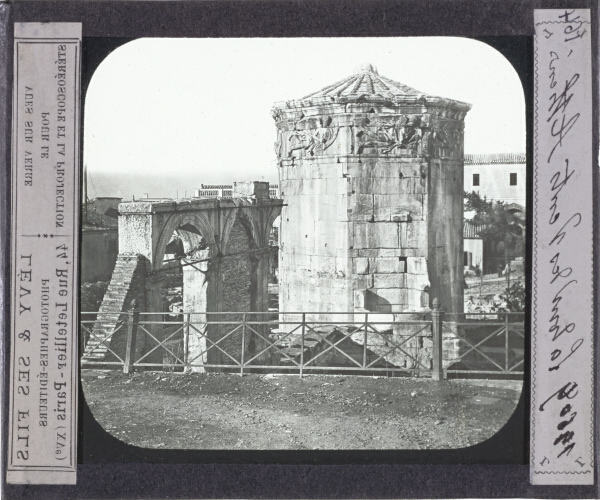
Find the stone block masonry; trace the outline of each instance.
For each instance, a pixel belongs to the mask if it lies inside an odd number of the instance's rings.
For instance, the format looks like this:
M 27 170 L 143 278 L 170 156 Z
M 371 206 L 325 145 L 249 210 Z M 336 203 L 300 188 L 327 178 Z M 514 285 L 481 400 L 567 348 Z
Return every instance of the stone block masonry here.
M 275 104 L 273 114 L 277 129 L 276 151 L 278 156 L 281 194 L 285 202 L 282 212 L 279 281 L 281 311 L 321 311 L 320 319 L 331 320 L 327 312 L 349 312 L 347 320 L 352 320 L 352 312 L 372 311 L 390 313 L 428 310 L 432 299 L 438 296 L 447 312 L 461 313 L 463 306 L 462 227 L 463 223 L 463 140 L 464 118 L 471 105 L 425 94 L 379 75 L 376 69 L 369 64 L 347 79 L 301 99 Z
M 219 364 L 232 364 L 234 359 L 239 362 L 243 351 L 245 355 L 245 362 L 265 347 L 267 342 L 254 331 L 261 333 L 263 337 L 268 338 L 260 325 L 252 325 L 244 331 L 239 325 L 243 318 L 243 311 L 257 311 L 256 297 L 257 259 L 249 252 L 251 239 L 247 231 L 241 223 L 237 222 L 231 229 L 226 253 L 236 257 L 224 258 L 220 265 L 222 282 L 222 286 L 220 310 L 231 314 L 208 315 L 210 320 L 222 322 L 231 322 L 230 324 L 209 326 L 209 337 L 215 342 L 223 338 L 218 344 L 227 354 L 214 347 L 209 351 L 208 359 L 210 363 Z M 247 315 L 247 321 L 256 321 L 257 315 Z M 264 361 L 266 356 L 262 356 L 259 361 Z M 235 333 L 229 333 L 235 329 Z M 242 339 L 244 344 L 242 349 Z

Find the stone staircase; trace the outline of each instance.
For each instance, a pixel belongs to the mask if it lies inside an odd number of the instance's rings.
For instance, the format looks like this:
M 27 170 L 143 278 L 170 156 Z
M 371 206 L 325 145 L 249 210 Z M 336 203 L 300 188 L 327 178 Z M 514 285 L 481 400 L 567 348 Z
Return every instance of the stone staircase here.
M 87 342 L 82 359 L 88 361 L 106 361 L 108 349 L 114 342 L 115 333 L 119 331 L 119 338 L 126 338 L 127 329 L 126 320 L 126 313 L 136 295 L 139 290 L 139 275 L 143 276 L 144 264 L 142 255 L 120 254 L 115 264 L 110 283 L 104 297 L 98 313 L 96 322 L 93 327 L 92 332 Z M 119 355 L 123 353 L 116 351 Z M 115 346 L 110 348 L 115 350 Z

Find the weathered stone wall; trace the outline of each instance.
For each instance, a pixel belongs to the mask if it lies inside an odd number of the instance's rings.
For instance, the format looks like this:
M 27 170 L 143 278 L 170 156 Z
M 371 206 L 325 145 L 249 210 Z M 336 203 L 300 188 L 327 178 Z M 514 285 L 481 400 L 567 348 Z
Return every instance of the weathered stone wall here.
M 446 159 L 433 159 L 430 163 L 429 175 L 430 183 L 430 191 L 428 211 L 429 224 L 428 237 L 429 241 L 428 250 L 429 273 L 431 280 L 431 296 L 439 298 L 444 310 L 455 313 L 462 313 L 464 306 L 463 226 L 463 162 Z
M 166 351 L 164 347 L 158 346 L 158 342 L 166 342 L 165 344 L 172 351 L 182 351 L 184 339 L 184 332 L 180 329 L 179 316 L 171 314 L 168 306 L 167 295 L 167 289 L 183 287 L 183 275 L 177 271 L 169 269 L 163 271 L 147 275 L 145 280 L 146 294 L 146 303 L 140 307 L 140 321 L 142 325 L 138 330 L 137 340 L 142 343 L 143 347 L 141 354 L 144 358 L 142 362 L 161 365 L 164 361 L 173 362 L 173 357 Z M 142 324 L 149 321 L 159 322 L 159 324 Z M 154 338 L 150 337 L 144 330 L 150 332 Z M 163 313 L 161 314 L 149 314 L 151 313 Z
M 351 272 L 350 250 L 352 228 L 347 215 L 348 179 L 343 176 L 343 169 L 336 159 L 320 158 L 298 162 L 280 169 L 280 189 L 287 203 L 282 210 L 280 241 L 279 282 L 280 304 L 285 311 L 351 311 L 353 307 L 352 285 L 349 279 Z
M 233 314 L 207 315 L 210 321 L 231 321 L 231 324 L 209 326 L 209 338 L 215 342 L 224 337 L 227 337 L 218 343 L 219 347 L 224 350 L 234 359 L 240 362 L 242 354 L 242 339 L 244 335 L 244 357 L 246 362 L 266 346 L 266 342 L 250 329 L 257 331 L 267 338 L 262 325 L 250 325 L 243 336 L 243 328 L 238 328 L 234 334 L 226 335 L 237 327 L 243 318 L 243 312 L 247 312 L 265 310 L 266 300 L 262 298 L 257 281 L 266 280 L 266 276 L 258 276 L 259 261 L 248 229 L 237 219 L 231 229 L 224 257 L 214 261 L 212 265 L 215 270 L 218 287 L 214 307 L 210 307 L 208 311 L 237 312 Z M 215 347 L 211 347 L 207 359 L 211 363 L 228 365 L 234 363 L 232 359 Z M 255 321 L 265 319 L 261 316 L 248 314 L 247 321 Z M 254 364 L 267 358 L 268 353 L 255 360 Z M 268 253 L 266 262 L 268 267 Z
M 221 270 L 223 283 L 222 304 L 222 311 L 251 311 L 251 262 L 249 252 L 251 248 L 249 235 L 244 227 L 239 221 L 236 221 L 231 230 L 225 255 L 237 254 L 233 257 L 224 258 L 221 265 Z
M 269 199 L 269 183 L 262 181 L 239 181 L 233 182 L 232 189 L 232 194 L 234 198 L 240 198 L 265 199 Z
M 348 163 L 348 176 L 351 188 L 348 213 L 353 221 L 353 265 L 355 290 L 365 290 L 364 300 L 355 301 L 354 306 L 372 311 L 391 313 L 418 310 L 422 307 L 429 307 L 427 289 L 429 284 L 428 271 L 426 266 L 427 250 L 427 179 L 428 163 L 417 158 L 404 158 L 374 157 Z
M 143 202 L 120 203 L 119 208 L 118 230 L 119 232 L 119 252 L 125 254 L 139 254 L 144 255 L 151 263 L 153 255 L 153 227 L 152 204 Z
M 189 352 L 189 360 L 194 364 L 200 365 L 206 363 L 208 358 L 206 350 L 208 343 L 205 336 L 206 332 L 206 314 L 199 314 L 208 310 L 208 297 L 209 283 L 208 262 L 204 259 L 208 258 L 209 251 L 206 249 L 195 253 L 195 258 L 191 260 L 183 259 L 182 263 L 183 279 L 183 311 L 190 312 L 197 312 L 183 319 L 189 319 L 192 325 L 184 334 L 189 336 L 187 340 Z M 194 371 L 203 371 L 200 369 L 194 369 Z M 201 263 L 195 260 L 203 260 Z
M 245 229 L 238 219 L 234 224 L 231 230 L 227 247 L 226 254 L 240 254 L 233 257 L 224 257 L 220 263 L 221 302 L 218 307 L 218 311 L 251 311 L 251 267 L 250 256 L 246 253 L 250 248 L 248 235 Z M 234 322 L 239 322 L 242 318 L 242 314 L 226 314 L 222 315 L 208 315 L 218 321 L 230 321 L 234 323 L 211 327 L 211 337 L 214 341 L 225 336 L 238 325 Z M 218 344 L 223 349 L 238 362 L 241 358 L 242 346 L 242 331 L 240 327 L 236 332 L 230 335 Z M 213 354 L 220 364 L 232 364 L 233 360 L 213 347 L 209 359 L 213 359 Z M 246 340 L 247 347 L 251 336 L 247 335 Z
M 431 296 L 428 261 L 429 218 L 446 207 L 429 207 L 430 173 L 429 146 L 425 147 L 422 142 L 411 143 L 395 142 L 389 136 L 406 118 L 401 109 L 383 112 L 368 105 L 355 105 L 355 113 L 347 113 L 345 108 L 330 105 L 302 110 L 307 114 L 293 127 L 293 116 L 279 122 L 280 176 L 281 193 L 287 203 L 282 212 L 280 268 L 280 303 L 284 311 L 353 311 L 357 309 L 391 313 L 420 310 L 428 307 Z M 318 142 L 313 151 L 294 145 L 298 136 L 312 126 L 316 126 L 316 133 L 331 140 Z M 410 123 L 420 123 L 419 136 L 430 122 L 425 110 L 421 108 L 424 118 L 411 118 Z M 379 139 L 382 135 L 393 142 L 386 150 Z M 416 128 L 402 125 L 404 135 L 409 136 Z M 321 123 L 329 123 L 329 132 L 322 132 Z M 312 116 L 322 113 L 316 125 Z

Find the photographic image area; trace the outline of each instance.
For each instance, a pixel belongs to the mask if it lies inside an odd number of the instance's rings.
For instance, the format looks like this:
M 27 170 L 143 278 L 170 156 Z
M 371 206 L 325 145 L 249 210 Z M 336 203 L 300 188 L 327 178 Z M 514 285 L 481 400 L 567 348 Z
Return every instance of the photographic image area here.
M 102 427 L 123 442 L 140 447 L 166 449 L 285 450 L 456 449 L 480 443 L 496 434 L 512 415 L 520 397 L 524 378 L 526 197 L 525 100 L 519 76 L 503 55 L 483 42 L 464 38 L 138 39 L 116 49 L 97 67 L 84 98 L 80 359 L 85 401 Z

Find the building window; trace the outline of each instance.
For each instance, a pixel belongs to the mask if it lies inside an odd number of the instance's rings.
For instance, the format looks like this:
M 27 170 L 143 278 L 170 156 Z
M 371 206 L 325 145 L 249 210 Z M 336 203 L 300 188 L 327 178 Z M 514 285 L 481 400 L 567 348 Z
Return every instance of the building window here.
M 517 184 L 517 173 L 510 173 L 510 186 L 516 186 Z
M 402 273 L 407 273 L 407 257 L 405 257 L 401 256 L 400 258 L 399 256 L 400 268 L 399 272 Z
M 479 174 L 473 174 L 473 186 L 479 186 L 480 184 L 480 179 Z

